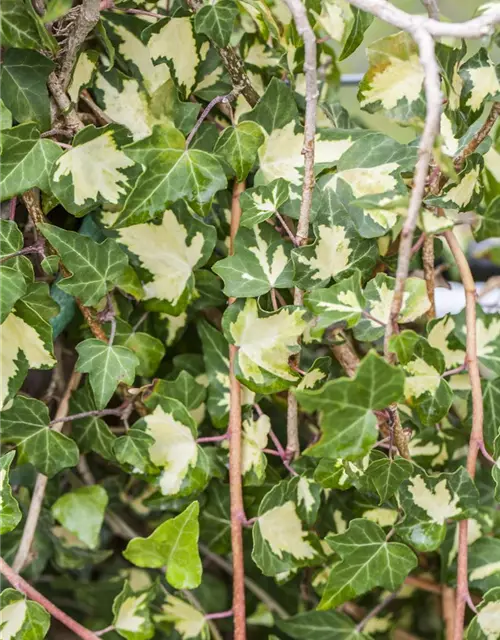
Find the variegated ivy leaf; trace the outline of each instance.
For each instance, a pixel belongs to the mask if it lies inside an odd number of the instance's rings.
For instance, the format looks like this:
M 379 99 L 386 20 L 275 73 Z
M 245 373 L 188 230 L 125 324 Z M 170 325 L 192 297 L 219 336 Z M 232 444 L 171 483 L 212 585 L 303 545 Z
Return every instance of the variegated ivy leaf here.
M 82 215 L 90 208 L 101 203 L 117 205 L 122 204 L 127 194 L 141 170 L 139 165 L 121 149 L 131 140 L 129 132 L 121 125 L 111 124 L 101 128 L 89 125 L 77 133 L 73 140 L 73 146 L 56 161 L 50 178 L 51 188 L 54 194 L 67 210 L 76 215 Z
M 452 182 L 444 188 L 442 194 L 439 196 L 428 198 L 427 201 L 430 205 L 451 209 L 457 209 L 460 211 L 468 211 L 472 210 L 480 203 L 482 196 L 482 185 L 479 177 L 483 166 L 483 158 L 478 154 L 473 154 L 468 157 L 462 170 L 459 174 L 457 182 Z
M 490 589 L 498 586 L 500 575 L 500 541 L 498 538 L 483 536 L 475 541 L 470 547 L 468 557 L 469 584 L 474 590 L 478 590 L 484 592 Z
M 32 49 L 37 50 L 43 48 L 51 49 L 54 53 L 57 49 L 57 45 L 53 37 L 50 36 L 45 26 L 33 7 L 29 0 L 3 0 L 2 4 L 1 27 L 1 39 L 4 47 L 18 47 L 24 49 Z
M 264 480 L 267 464 L 267 459 L 265 455 L 262 451 L 267 445 L 269 432 L 271 428 L 271 423 L 270 418 L 264 414 L 254 420 L 251 415 L 243 421 L 241 474 L 245 477 L 245 484 L 262 484 Z
M 58 282 L 58 288 L 78 298 L 86 305 L 95 306 L 115 284 L 116 279 L 123 275 L 128 263 L 127 257 L 114 240 L 109 238 L 99 244 L 90 237 L 49 224 L 43 223 L 38 227 L 44 236 L 58 252 L 65 266 L 73 274 Z
M 446 416 L 450 408 L 453 398 L 453 392 L 448 383 L 442 376 L 445 370 L 444 358 L 439 349 L 431 347 L 425 338 L 420 338 L 413 332 L 405 331 L 391 338 L 390 349 L 395 352 L 406 373 L 405 388 L 405 399 L 407 404 L 415 410 L 420 420 L 424 425 L 433 426 Z M 410 339 L 410 346 L 404 344 L 409 333 Z
M 11 311 L 14 305 L 26 292 L 27 288 L 27 284 L 22 273 L 7 265 L 0 264 L 0 280 L 2 284 L 2 294 L 0 298 L 0 323 L 3 323 Z
M 89 549 L 96 549 L 99 544 L 100 532 L 108 502 L 108 496 L 105 489 L 99 485 L 81 487 L 60 496 L 51 507 L 52 516 L 59 522 L 82 543 Z
M 216 233 L 214 228 L 196 219 L 182 207 L 176 207 L 174 211 L 168 210 L 163 213 L 160 224 L 152 223 L 139 224 L 120 229 L 118 233 L 118 241 L 129 249 L 138 259 L 145 273 L 144 284 L 145 300 L 150 300 L 150 307 L 170 313 L 179 314 L 185 309 L 193 297 L 195 284 L 193 271 L 204 264 L 212 253 L 216 240 Z
M 367 454 L 378 438 L 377 422 L 372 410 L 380 410 L 401 399 L 404 385 L 404 374 L 400 369 L 388 364 L 372 350 L 362 361 L 354 378 L 341 378 L 327 382 L 324 386 L 316 390 L 297 390 L 296 395 L 302 407 L 308 411 L 320 411 L 320 425 L 322 432 L 320 440 L 308 448 L 303 454 L 317 457 L 357 459 Z
M 154 445 L 154 438 L 143 431 L 132 427 L 125 435 L 117 438 L 113 443 L 113 453 L 119 463 L 125 467 L 128 471 L 136 473 L 153 473 L 155 468 L 150 459 L 149 452 L 150 448 Z
M 444 358 L 446 370 L 452 369 L 464 363 L 465 357 L 465 350 L 455 334 L 455 330 L 456 324 L 454 316 L 447 314 L 446 316 L 429 322 L 427 329 L 427 339 L 431 347 L 439 350 Z
M 477 342 L 477 353 L 480 364 L 497 376 L 500 376 L 500 314 L 486 314 L 481 307 L 477 304 L 476 309 L 477 320 L 476 324 Z M 465 311 L 463 311 L 454 318 L 456 325 L 455 330 L 455 334 L 463 346 L 466 347 L 466 337 L 467 331 L 465 317 Z
M 138 591 L 132 589 L 128 581 L 126 581 L 121 591 L 114 600 L 113 605 L 113 611 L 114 615 L 113 622 L 114 627 L 119 634 L 128 640 L 148 640 L 154 636 L 155 629 L 151 619 L 150 605 L 154 595 L 154 590 Z
M 302 390 L 315 389 L 322 385 L 329 377 L 331 365 L 331 359 L 326 356 L 324 357 L 320 357 L 315 360 L 298 385 L 296 390 Z
M 400 173 L 412 170 L 416 160 L 416 149 L 402 144 L 383 134 L 374 132 L 365 132 L 362 137 L 358 137 L 339 159 L 337 173 L 325 177 L 320 184 L 326 190 L 335 190 L 345 209 L 349 211 L 361 236 L 371 238 L 384 235 L 395 226 L 399 218 L 406 213 L 404 198 L 407 194 L 407 189 Z
M 487 448 L 490 452 L 494 452 L 495 448 L 495 443 L 500 446 L 500 441 L 499 437 L 500 431 L 500 378 L 498 377 L 491 380 L 483 380 L 481 385 L 482 390 L 484 413 L 484 441 Z M 472 397 L 468 398 L 468 415 L 470 420 L 472 416 Z
M 213 423 L 218 429 L 226 426 L 229 410 L 229 345 L 223 334 L 205 320 L 201 320 L 197 326 L 203 349 L 203 356 L 209 383 L 207 408 Z M 241 385 L 241 400 L 242 406 L 253 404 L 255 393 Z
M 52 329 L 49 323 L 50 318 L 57 313 L 57 306 L 49 295 L 48 285 L 41 283 L 34 283 L 29 286 L 26 294 L 18 300 L 13 310 L 0 326 L 0 408 L 4 407 L 20 388 L 27 374 L 29 369 L 45 369 L 52 368 L 56 362 L 53 355 Z
M 210 632 L 204 614 L 200 611 L 181 599 L 169 594 L 165 600 L 161 607 L 161 612 L 155 616 L 155 621 L 160 622 L 164 621 L 173 624 L 175 630 L 179 635 L 182 640 L 187 640 L 195 638 L 201 640 L 208 640 L 210 637 Z
M 168 126 L 154 126 L 152 136 L 127 146 L 127 153 L 131 158 L 145 167 L 144 173 L 140 176 L 121 211 L 115 226 L 121 228 L 147 221 L 165 210 L 168 205 L 181 199 L 186 199 L 196 212 L 203 213 L 217 191 L 224 188 L 227 183 L 222 167 L 212 154 L 195 149 L 185 149 L 185 140 L 180 131 Z
M 245 179 L 252 168 L 256 159 L 258 150 L 265 140 L 265 136 L 264 132 L 260 126 L 254 122 L 249 121 L 240 123 L 233 127 L 226 128 L 218 140 L 215 148 L 215 152 L 220 155 L 228 163 L 235 173 L 237 180 L 241 182 Z
M 304 296 L 304 306 L 318 317 L 316 325 L 317 329 L 325 328 L 335 323 L 346 322 L 348 327 L 356 325 L 365 309 L 366 303 L 361 287 L 361 275 L 358 270 L 348 278 L 343 279 L 338 283 L 324 289 L 313 289 Z
M 350 5 L 342 0 L 323 0 L 321 4 L 321 13 L 312 12 L 318 20 L 317 24 L 332 38 L 343 45 L 342 51 L 339 56 L 339 61 L 343 60 L 350 56 L 362 43 L 365 32 L 371 24 L 373 20 L 373 15 L 360 10 Z
M 253 528 L 253 545 L 252 558 L 264 575 L 273 576 L 293 570 L 299 567 L 314 564 L 318 561 L 320 554 L 318 541 L 314 534 L 307 531 L 307 526 L 311 526 L 315 521 L 320 501 L 320 487 L 303 477 L 296 477 L 291 480 L 279 482 L 264 497 L 260 505 L 257 520 Z
M 3 201 L 23 193 L 33 187 L 38 187 L 44 191 L 49 191 L 49 176 L 56 161 L 63 153 L 61 148 L 53 141 L 46 139 L 40 139 L 40 132 L 35 124 L 27 123 L 2 131 L 2 145 L 0 161 L 2 165 L 2 174 L 0 180 L 0 200 Z
M 50 617 L 46 610 L 38 603 L 28 599 L 21 593 L 15 589 L 7 588 L 0 595 L 0 618 L 2 622 L 2 640 L 43 640 L 47 633 L 50 626 Z
M 10 466 L 15 456 L 15 451 L 11 451 L 0 457 L 0 533 L 2 535 L 15 529 L 22 517 L 22 514 L 17 501 L 13 496 L 9 482 L 9 476 Z
M 423 91 L 424 72 L 419 59 L 418 46 L 411 36 L 405 32 L 401 32 L 382 38 L 371 44 L 367 51 L 370 67 L 359 85 L 358 99 L 362 108 L 372 113 L 382 110 L 388 116 L 406 125 L 411 124 L 420 124 L 425 117 L 425 101 Z
M 479 118 L 487 101 L 497 99 L 500 95 L 500 68 L 494 64 L 490 58 L 486 49 L 481 48 L 478 52 L 469 58 L 465 63 L 460 66 L 459 73 L 463 83 L 462 84 L 460 96 L 460 110 L 467 118 L 469 125 Z
M 385 326 L 389 320 L 392 301 L 394 293 L 395 279 L 379 272 L 376 277 L 369 281 L 363 292 L 367 305 L 365 309 L 366 313 L 354 328 L 356 339 L 367 341 L 375 341 L 384 335 Z M 405 283 L 402 308 L 398 318 L 398 323 L 406 323 L 413 322 L 427 311 L 430 305 L 424 280 L 417 278 L 408 278 Z
M 206 389 L 204 385 L 199 383 L 191 374 L 184 370 L 182 370 L 175 379 L 156 379 L 150 394 L 144 401 L 145 405 L 150 409 L 154 409 L 163 399 L 172 398 L 179 401 L 186 407 L 198 425 L 201 423 L 205 416 L 205 405 Z
M 392 592 L 399 588 L 411 570 L 417 566 L 417 557 L 406 545 L 395 542 L 387 542 L 383 529 L 376 524 L 365 519 L 355 519 L 350 522 L 348 530 L 344 533 L 327 536 L 326 541 L 341 557 L 341 561 L 334 564 L 331 571 L 318 609 L 323 610 L 333 608 L 378 586 L 382 586 Z
M 444 539 L 446 532 L 446 523 L 450 520 L 459 520 L 467 518 L 474 514 L 478 503 L 479 495 L 477 490 L 464 468 L 459 468 L 455 472 L 429 476 L 422 470 L 418 471 L 401 485 L 399 492 L 400 501 L 405 513 L 405 517 L 402 523 L 397 526 L 398 533 L 410 544 L 419 551 L 431 551 L 439 548 Z
M 241 7 L 252 17 L 264 41 L 268 41 L 270 37 L 277 41 L 280 39 L 280 30 L 275 18 L 269 6 L 261 0 L 242 0 L 237 4 Z
M 257 104 L 250 112 L 246 113 L 242 116 L 241 120 L 250 120 L 260 125 L 269 135 L 275 130 L 280 130 L 290 123 L 298 120 L 299 114 L 297 106 L 290 87 L 276 78 L 273 78 L 268 85 L 264 93 Z
M 500 636 L 500 587 L 496 587 L 486 592 L 481 602 L 477 607 L 477 612 L 467 629 L 466 640 L 497 640 Z
M 287 388 L 298 379 L 298 375 L 290 366 L 288 360 L 291 354 L 296 353 L 299 349 L 298 341 L 307 324 L 304 318 L 306 311 L 298 307 L 287 306 L 274 313 L 266 313 L 261 311 L 256 300 L 249 297 L 246 301 L 237 301 L 226 310 L 223 317 L 223 328 L 226 339 L 231 343 L 239 347 L 236 363 L 236 376 L 250 389 L 257 392 L 270 393 Z
M 239 297 L 254 297 L 267 293 L 273 288 L 287 288 L 293 286 L 293 270 L 290 258 L 290 245 L 284 242 L 279 233 L 273 229 L 270 225 L 264 224 L 251 229 L 241 228 L 236 235 L 234 254 L 216 263 L 211 269 L 225 281 L 224 293 L 228 296 Z
M 348 210 L 333 190 L 327 189 L 323 191 L 319 211 L 313 224 L 316 240 L 313 244 L 294 249 L 292 255 L 295 270 L 294 283 L 302 289 L 311 289 L 329 284 L 331 279 L 337 279 L 341 276 L 348 276 L 356 270 L 370 273 L 377 259 L 378 251 L 376 244 L 372 241 L 363 239 L 359 236 Z
M 226 47 L 229 43 L 236 17 L 238 14 L 238 8 L 235 3 L 230 0 L 220 0 L 213 4 L 204 6 L 196 13 L 194 21 L 194 26 L 197 33 L 206 35 L 211 40 L 220 47 Z
M 199 504 L 196 500 L 190 504 L 183 512 L 159 525 L 149 537 L 132 539 L 123 553 L 124 557 L 138 567 L 159 568 L 166 567 L 166 577 L 169 583 L 176 589 L 194 589 L 200 585 L 202 574 L 202 567 L 198 549 L 199 525 L 198 526 Z
M 168 64 L 173 77 L 185 98 L 190 94 L 196 83 L 196 73 L 200 61 L 191 17 L 174 17 L 161 20 L 144 30 L 142 37 L 148 48 L 154 65 L 163 62 Z
M 47 85 L 47 79 L 50 73 L 54 68 L 54 62 L 48 58 L 34 50 L 9 48 L 5 52 L 2 61 L 1 77 L 2 91 L 2 99 L 6 107 L 11 111 L 14 118 L 18 123 L 31 122 L 36 122 L 42 130 L 50 130 L 50 106 Z
M 76 366 L 78 371 L 89 374 L 89 379 L 97 409 L 105 408 L 121 381 L 131 385 L 134 381 L 136 369 L 140 362 L 137 356 L 129 348 L 107 344 L 100 340 L 94 338 L 90 338 L 79 343 L 76 348 L 79 356 Z
M 386 457 L 373 461 L 367 468 L 365 472 L 366 476 L 370 478 L 380 498 L 380 504 L 383 504 L 397 492 L 402 482 L 408 478 L 411 474 L 414 466 L 408 461 L 402 458 L 391 459 Z
M 275 215 L 282 206 L 287 202 L 290 197 L 290 186 L 284 179 L 278 179 L 265 186 L 261 186 L 248 189 L 240 195 L 240 203 L 242 211 L 240 226 L 251 228 Z
M 153 439 L 148 448 L 151 461 L 161 472 L 159 478 L 159 487 L 162 495 L 173 496 L 178 496 L 188 495 L 197 489 L 203 488 L 207 480 L 206 457 L 201 447 L 196 444 L 197 424 L 183 404 L 174 398 L 158 397 L 159 401 L 153 412 L 134 425 L 135 429 L 141 429 Z
M 64 468 L 73 467 L 77 464 L 79 455 L 77 446 L 70 438 L 49 428 L 49 415 L 47 407 L 38 400 L 22 396 L 17 396 L 8 410 L 4 410 L 1 415 L 2 421 L 2 431 L 1 438 L 3 443 L 11 443 L 17 446 L 18 456 L 18 463 L 29 462 L 39 471 L 47 476 L 52 477 Z
M 280 619 L 276 620 L 276 625 L 289 636 L 297 640 L 329 640 L 333 638 L 337 640 L 366 640 L 370 637 L 358 631 L 355 624 L 352 619 L 345 614 L 334 611 L 324 611 L 312 610 L 298 614 L 286 619 Z
M 86 50 L 80 54 L 75 65 L 70 83 L 68 87 L 68 94 L 72 101 L 77 104 L 81 90 L 91 84 L 95 71 L 99 55 L 96 51 Z

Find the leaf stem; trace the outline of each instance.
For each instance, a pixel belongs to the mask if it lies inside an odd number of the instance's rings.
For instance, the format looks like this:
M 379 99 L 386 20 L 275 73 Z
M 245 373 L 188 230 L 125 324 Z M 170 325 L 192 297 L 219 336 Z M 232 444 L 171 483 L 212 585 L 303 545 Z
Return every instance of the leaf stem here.
M 239 95 L 240 91 L 240 87 L 236 87 L 229 93 L 221 96 L 217 96 L 211 100 L 202 112 L 196 123 L 186 139 L 185 145 L 185 149 L 187 150 L 193 138 L 199 129 L 204 120 L 205 120 L 215 106 L 220 103 L 229 103 L 233 100 Z
M 39 604 L 48 612 L 76 635 L 84 640 L 98 640 L 99 637 L 94 633 L 81 625 L 70 617 L 56 606 L 25 580 L 12 568 L 7 564 L 3 558 L 0 558 L 0 572 L 9 582 L 14 588 Z
M 14 222 L 15 218 L 17 203 L 17 196 L 15 196 L 10 200 L 9 205 L 9 220 Z
M 356 631 L 361 632 L 368 621 L 375 617 L 389 604 L 398 596 L 399 590 L 390 594 L 384 599 L 365 616 L 356 626 Z
M 233 612 L 231 608 L 230 610 L 219 612 L 205 614 L 205 620 L 211 620 L 228 618 L 233 616 Z

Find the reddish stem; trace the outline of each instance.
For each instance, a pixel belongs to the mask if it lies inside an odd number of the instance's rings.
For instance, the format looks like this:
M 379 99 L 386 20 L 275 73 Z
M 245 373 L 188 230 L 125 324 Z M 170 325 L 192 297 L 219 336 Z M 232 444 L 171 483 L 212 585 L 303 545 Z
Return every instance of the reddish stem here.
M 233 612 L 231 608 L 230 610 L 220 612 L 210 613 L 205 615 L 205 620 L 211 620 L 228 618 L 233 616 Z
M 9 218 L 10 222 L 15 220 L 15 216 L 17 203 L 17 196 L 15 196 L 10 200 L 9 205 Z
M 203 437 L 197 438 L 196 443 L 201 444 L 201 443 L 220 442 L 228 439 L 229 435 L 227 431 L 226 433 L 221 435 L 215 436 Z

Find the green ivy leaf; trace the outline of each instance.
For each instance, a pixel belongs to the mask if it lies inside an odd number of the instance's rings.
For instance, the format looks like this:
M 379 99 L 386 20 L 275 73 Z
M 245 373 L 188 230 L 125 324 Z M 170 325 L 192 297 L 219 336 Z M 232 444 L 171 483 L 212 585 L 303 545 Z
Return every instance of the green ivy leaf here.
M 76 348 L 79 356 L 76 366 L 77 370 L 89 374 L 89 379 L 97 408 L 102 409 L 106 406 L 113 395 L 119 383 L 123 382 L 130 385 L 134 382 L 136 368 L 140 365 L 139 358 L 127 347 L 110 345 L 92 337 L 79 343 Z
M 9 266 L 2 264 L 0 267 L 0 277 L 2 284 L 2 294 L 0 298 L 0 323 L 2 323 L 8 316 L 17 300 L 23 296 L 27 290 L 27 284 L 22 273 Z
M 35 121 L 44 130 L 50 129 L 50 121 L 49 98 L 46 84 L 48 76 L 54 68 L 54 62 L 33 50 L 8 48 L 3 57 L 1 74 L 2 92 L 2 100 L 18 122 Z
M 139 360 L 139 363 L 136 370 L 136 374 L 141 376 L 152 377 L 158 368 L 165 354 L 165 348 L 159 339 L 144 332 L 134 332 L 127 338 L 123 344 L 134 353 L 135 353 Z
M 191 415 L 198 424 L 203 420 L 205 413 L 205 408 L 204 401 L 206 397 L 206 388 L 201 384 L 189 373 L 183 369 L 176 378 L 171 380 L 157 379 L 154 384 L 148 397 L 144 402 L 149 409 L 154 410 L 159 403 L 160 405 L 163 399 L 172 398 L 179 401 L 187 408 Z
M 238 11 L 236 4 L 230 0 L 221 0 L 215 4 L 202 7 L 195 15 L 194 25 L 196 32 L 206 35 L 211 40 L 220 47 L 226 47 L 229 43 Z
M 75 489 L 60 496 L 52 506 L 51 510 L 54 517 L 69 531 L 90 549 L 98 548 L 101 527 L 108 501 L 108 497 L 104 487 L 97 485 Z
M 22 593 L 10 588 L 6 588 L 0 595 L 0 613 L 2 621 L 2 634 L 6 639 L 27 640 L 43 640 L 49 630 L 50 624 L 50 617 L 46 610 L 39 604 L 26 598 Z
M 341 61 L 347 58 L 356 51 L 363 41 L 364 37 L 366 31 L 372 23 L 374 17 L 371 13 L 363 11 L 353 6 L 350 7 L 353 15 L 353 20 L 348 33 L 343 37 L 344 45 L 338 59 Z
M 75 443 L 66 436 L 49 428 L 49 415 L 47 407 L 38 400 L 22 396 L 17 396 L 9 409 L 2 412 L 2 442 L 15 444 L 18 448 L 19 460 L 31 463 L 39 471 L 51 478 L 62 469 L 76 466 L 79 458 L 78 449 Z
M 258 150 L 263 143 L 265 138 L 262 128 L 257 124 L 248 120 L 230 128 L 226 128 L 218 140 L 215 149 L 216 154 L 220 154 L 228 163 L 235 172 L 237 180 L 241 182 L 245 179 L 252 168 L 256 159 Z M 215 8 L 219 3 L 218 4 L 207 8 Z
M 323 289 L 315 289 L 304 296 L 304 306 L 318 317 L 316 328 L 326 328 L 334 323 L 346 321 L 348 328 L 356 325 L 362 316 L 366 303 L 361 287 L 361 273 L 357 271 L 348 278 L 342 279 L 339 283 Z
M 41 20 L 34 10 L 32 5 L 29 0 L 3 0 L 2 4 L 1 25 L 1 39 L 4 47 L 17 47 L 21 49 L 31 49 L 38 50 L 42 48 L 48 48 L 54 53 L 57 49 L 57 44 L 54 38 L 50 36 Z
M 405 512 L 405 519 L 397 529 L 406 541 L 419 551 L 431 551 L 439 548 L 444 539 L 446 532 L 446 524 L 448 520 L 459 520 L 467 518 L 475 513 L 478 502 L 478 492 L 470 478 L 462 467 L 452 473 L 429 476 L 423 471 L 418 471 L 401 485 L 399 492 L 401 504 Z
M 137 181 L 124 206 L 115 224 L 115 228 L 121 228 L 150 220 L 174 202 L 181 199 L 187 200 L 196 212 L 203 213 L 217 191 L 224 188 L 227 183 L 222 167 L 214 157 L 204 151 L 185 149 L 184 136 L 176 129 L 166 126 L 154 126 L 152 135 L 127 147 L 128 156 L 145 167 L 145 171 Z
M 284 620 L 277 620 L 276 623 L 279 629 L 283 631 L 289 636 L 298 640 L 330 640 L 333 638 L 340 640 L 362 640 L 369 637 L 356 630 L 356 624 L 345 614 L 332 611 L 321 611 L 313 610 L 296 615 Z
M 113 447 L 116 438 L 104 420 L 96 416 L 90 416 L 72 422 L 72 426 L 71 435 L 77 444 L 81 453 L 84 454 L 94 451 L 107 460 L 114 460 Z M 70 414 L 76 414 L 96 410 L 96 406 L 89 387 L 87 385 L 73 392 L 70 401 Z
M 317 390 L 296 390 L 296 395 L 303 408 L 309 411 L 320 410 L 322 435 L 319 441 L 308 448 L 304 453 L 314 457 L 342 458 L 355 459 L 367 454 L 378 438 L 377 422 L 372 410 L 380 410 L 401 399 L 404 385 L 404 374 L 400 369 L 386 363 L 375 351 L 371 351 L 361 362 L 355 377 L 351 379 L 345 377 L 330 381 Z
M 460 111 L 467 119 L 469 125 L 479 118 L 487 101 L 497 99 L 500 93 L 500 70 L 491 60 L 486 49 L 481 48 L 463 64 L 460 67 L 458 72 L 462 82 L 460 97 Z
M 199 504 L 196 500 L 188 506 L 181 514 L 163 522 L 148 538 L 136 538 L 130 541 L 123 553 L 124 557 L 138 567 L 159 568 L 166 566 L 166 577 L 169 583 L 176 589 L 192 589 L 198 587 L 201 581 L 202 569 L 198 548 L 199 527 L 198 522 Z
M 289 200 L 290 194 L 290 186 L 284 179 L 277 179 L 268 185 L 264 185 L 248 189 L 240 195 L 240 203 L 242 210 L 240 225 L 251 229 L 256 225 L 267 220 L 277 213 L 280 208 Z
M 407 546 L 396 542 L 387 542 L 384 531 L 376 524 L 364 519 L 353 519 L 345 533 L 327 536 L 326 540 L 342 559 L 333 566 L 318 609 L 323 610 L 333 608 L 378 586 L 382 586 L 392 592 L 399 588 L 411 570 L 417 566 L 417 557 Z
M 22 517 L 22 514 L 16 499 L 13 497 L 9 481 L 9 473 L 11 464 L 15 456 L 15 452 L 11 451 L 0 457 L 0 534 L 4 534 L 9 532 L 16 528 Z
M 58 288 L 80 299 L 84 305 L 95 306 L 114 285 L 114 280 L 122 275 L 128 263 L 127 257 L 114 240 L 110 238 L 99 244 L 89 237 L 51 225 L 44 223 L 38 226 L 43 235 L 58 252 L 65 266 L 73 274 L 58 282 Z
M 241 297 L 254 297 L 267 293 L 273 288 L 285 288 L 293 286 L 293 270 L 290 258 L 290 245 L 284 242 L 279 234 L 267 224 L 249 229 L 241 228 L 236 235 L 234 254 L 216 263 L 211 269 L 225 281 L 224 292 L 226 296 Z
M 153 437 L 141 430 L 132 428 L 127 433 L 127 435 L 119 437 L 113 442 L 113 451 L 119 463 L 123 465 L 127 465 L 133 469 L 145 473 L 149 470 L 152 465 L 149 454 L 150 448 L 154 445 L 155 441 Z
M 366 470 L 366 475 L 372 482 L 380 499 L 380 504 L 384 503 L 397 492 L 402 482 L 411 476 L 413 468 L 412 463 L 402 458 L 391 459 L 386 457 L 372 461 Z

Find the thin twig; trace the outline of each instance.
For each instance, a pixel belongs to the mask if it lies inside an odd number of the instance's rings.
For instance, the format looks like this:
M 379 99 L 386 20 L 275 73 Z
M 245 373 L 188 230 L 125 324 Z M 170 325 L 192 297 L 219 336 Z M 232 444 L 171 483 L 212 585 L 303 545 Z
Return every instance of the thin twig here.
M 229 472 L 230 494 L 231 536 L 233 571 L 233 596 L 232 609 L 234 613 L 234 640 L 246 640 L 246 616 L 245 607 L 243 529 L 244 511 L 241 474 L 242 444 L 241 386 L 235 375 L 235 369 L 237 354 L 237 345 L 229 344 L 229 353 L 230 399 L 229 424 Z M 245 187 L 245 183 L 234 182 L 231 211 L 230 242 L 230 255 L 234 254 L 235 237 L 238 229 L 241 216 L 241 208 L 239 198 Z M 230 305 L 234 300 L 229 299 Z
M 454 589 L 445 585 L 444 584 L 442 595 L 442 610 L 446 633 L 446 640 L 453 640 L 454 628 L 455 593 Z
M 294 245 L 295 246 L 299 246 L 299 243 L 297 239 L 284 219 L 278 211 L 276 211 L 275 215 L 280 224 L 287 234 L 291 240 Z
M 61 610 L 21 577 L 16 571 L 7 564 L 3 558 L 0 558 L 0 572 L 9 582 L 14 588 L 42 606 L 48 612 L 76 635 L 84 640 L 99 640 L 98 636 L 78 623 Z
M 441 595 L 442 591 L 441 585 L 424 578 L 417 576 L 408 576 L 405 580 L 405 584 L 412 586 L 425 591 L 439 595 Z
M 428 13 L 429 17 L 435 20 L 440 20 L 440 13 L 438 5 L 436 0 L 422 0 L 422 3 L 425 7 Z
M 112 123 L 113 121 L 95 102 L 90 94 L 85 88 L 81 93 L 80 97 L 94 114 L 100 123 L 100 124 L 105 125 Z
M 37 526 L 45 494 L 48 477 L 40 473 L 37 475 L 28 513 L 19 546 L 13 562 L 13 571 L 17 573 L 21 571 L 29 561 L 31 549 Z M 56 413 L 55 420 L 59 424 L 52 429 L 58 432 L 62 429 L 64 423 L 63 418 L 68 414 L 70 396 L 74 390 L 78 387 L 82 374 L 74 370 L 70 378 Z
M 91 410 L 84 412 L 67 416 L 57 417 L 52 420 L 49 424 L 49 428 L 56 424 L 63 422 L 63 423 L 77 420 L 82 419 L 89 417 L 102 417 L 110 415 L 121 416 L 127 407 L 121 407 L 123 408 L 109 409 L 95 410 Z
M 472 404 L 472 424 L 467 461 L 467 471 L 473 480 L 475 476 L 477 457 L 482 444 L 484 444 L 483 435 L 483 422 L 484 414 L 481 382 L 477 352 L 476 315 L 476 287 L 468 261 L 452 231 L 445 231 L 444 236 L 453 255 L 461 276 L 466 298 L 466 360 L 471 388 Z M 465 609 L 469 593 L 468 584 L 468 521 L 463 519 L 459 524 L 459 534 L 457 564 L 457 585 L 454 630 L 454 640 L 460 640 L 463 636 Z
M 364 617 L 356 626 L 356 631 L 361 632 L 366 624 L 370 620 L 376 616 L 389 604 L 398 596 L 399 590 L 390 594 L 385 598 Z
M 318 95 L 316 60 L 317 52 L 316 37 L 308 19 L 306 9 L 300 0 L 284 0 L 292 15 L 298 32 L 304 43 L 304 63 L 303 67 L 306 81 L 306 103 L 304 127 L 304 141 L 302 151 L 304 158 L 304 173 L 300 211 L 296 234 L 296 243 L 298 247 L 307 243 L 309 234 L 310 216 L 315 182 L 314 169 L 316 122 L 316 115 Z M 298 419 L 298 403 L 295 395 L 291 389 L 288 394 L 287 413 L 287 460 L 295 459 L 300 454 Z M 294 305 L 303 305 L 303 291 L 295 286 L 294 293 Z M 298 365 L 298 356 L 292 356 L 291 361 Z
M 15 218 L 17 203 L 17 196 L 15 196 L 10 200 L 9 205 L 9 220 L 14 222 Z
M 233 100 L 239 95 L 240 91 L 240 87 L 235 87 L 230 93 L 221 96 L 217 96 L 210 101 L 201 114 L 193 128 L 187 137 L 185 144 L 185 148 L 188 149 L 190 143 L 203 122 L 209 114 L 210 112 L 217 104 L 222 103 L 226 104 L 231 102 Z
M 426 314 L 428 319 L 434 319 L 436 314 L 435 305 L 435 266 L 434 243 L 434 235 L 425 235 L 422 251 L 422 258 L 424 277 L 426 285 L 427 294 L 430 302 L 430 306 Z

